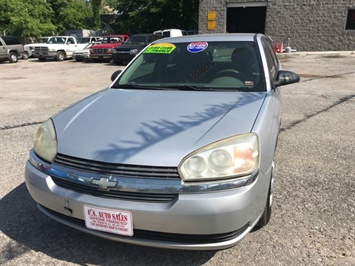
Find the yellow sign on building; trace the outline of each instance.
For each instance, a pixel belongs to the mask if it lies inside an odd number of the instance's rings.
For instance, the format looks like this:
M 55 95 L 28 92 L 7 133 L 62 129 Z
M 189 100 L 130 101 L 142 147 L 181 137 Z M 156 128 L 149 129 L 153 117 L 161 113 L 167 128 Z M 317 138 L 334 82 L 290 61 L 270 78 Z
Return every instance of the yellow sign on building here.
M 208 21 L 215 21 L 216 19 L 216 12 L 214 11 L 208 11 Z
M 210 31 L 214 31 L 216 28 L 216 21 L 208 21 L 208 24 L 207 29 Z

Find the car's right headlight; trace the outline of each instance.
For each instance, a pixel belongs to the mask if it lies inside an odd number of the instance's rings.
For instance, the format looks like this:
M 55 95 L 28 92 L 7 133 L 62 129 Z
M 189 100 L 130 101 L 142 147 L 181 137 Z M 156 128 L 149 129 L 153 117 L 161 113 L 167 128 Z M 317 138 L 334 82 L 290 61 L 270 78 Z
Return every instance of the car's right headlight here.
M 35 153 L 41 158 L 46 161 L 52 163 L 57 153 L 57 141 L 56 134 L 53 122 L 51 119 L 46 120 L 48 121 L 43 122 L 37 131 L 35 135 L 34 146 L 33 148 Z

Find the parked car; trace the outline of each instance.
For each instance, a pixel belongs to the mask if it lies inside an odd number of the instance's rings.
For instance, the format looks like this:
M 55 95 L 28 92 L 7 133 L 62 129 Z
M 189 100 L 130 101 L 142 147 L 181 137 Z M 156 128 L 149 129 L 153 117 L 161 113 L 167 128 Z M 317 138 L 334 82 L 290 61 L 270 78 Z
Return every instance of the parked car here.
M 92 46 L 100 44 L 100 42 L 91 42 L 93 43 L 88 43 L 83 49 L 76 51 L 73 52 L 72 56 L 75 61 L 80 62 L 84 60 L 90 59 L 90 49 Z
M 95 61 L 103 60 L 107 60 L 111 61 L 114 48 L 115 48 L 123 44 L 129 37 L 128 35 L 108 35 L 110 36 L 106 36 L 101 40 L 101 44 L 93 46 L 90 49 L 90 57 Z
M 162 35 L 164 37 L 174 37 L 187 35 L 185 31 L 180 29 L 165 29 L 163 30 L 158 30 L 153 32 L 153 34 L 158 35 Z
M 130 36 L 128 40 L 120 46 L 116 47 L 113 51 L 112 58 L 114 63 L 118 65 L 121 64 L 127 63 L 133 59 L 142 49 L 150 43 L 154 42 L 156 40 L 163 38 L 163 36 L 161 35 L 147 34 L 137 34 Z
M 111 78 L 113 82 L 109 87 L 82 100 L 48 119 L 38 129 L 26 168 L 25 177 L 27 188 L 41 211 L 50 217 L 66 225 L 97 236 L 123 242 L 162 248 L 201 250 L 228 248 L 236 244 L 255 227 L 264 227 L 270 221 L 273 193 L 274 169 L 274 157 L 280 124 L 281 109 L 280 92 L 281 86 L 299 81 L 299 76 L 293 72 L 282 70 L 268 38 L 261 34 L 209 34 L 160 39 L 145 48 L 122 72 L 116 71 Z
M 46 43 L 50 37 L 42 37 L 41 39 L 40 37 L 36 43 L 32 43 L 24 45 L 24 53 L 23 57 L 26 59 L 29 58 L 34 57 L 34 49 L 36 45 Z
M 3 61 L 9 61 L 10 63 L 14 63 L 18 62 L 18 58 L 21 57 L 24 51 L 23 45 L 19 40 L 19 39 L 13 36 L 0 36 L 0 62 Z
M 73 52 L 82 49 L 86 44 L 78 44 L 76 40 L 73 36 L 51 36 L 45 44 L 35 44 L 33 55 L 40 61 L 45 61 L 48 59 L 53 59 L 57 61 L 62 61 L 66 59 L 72 58 Z

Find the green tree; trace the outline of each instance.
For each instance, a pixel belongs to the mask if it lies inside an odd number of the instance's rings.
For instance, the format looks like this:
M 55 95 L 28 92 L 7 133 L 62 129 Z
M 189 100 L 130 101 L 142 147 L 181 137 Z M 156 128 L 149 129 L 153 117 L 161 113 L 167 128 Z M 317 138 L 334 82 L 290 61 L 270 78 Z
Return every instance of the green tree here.
M 47 35 L 51 35 L 56 29 L 51 20 L 54 14 L 49 4 L 42 0 L 29 0 L 25 1 L 19 0 L 0 0 L 0 29 L 2 34 L 19 36 L 26 37 L 37 37 Z M 35 6 L 37 8 L 32 8 Z
M 91 28 L 92 24 L 93 13 L 91 6 L 90 1 L 82 0 L 46 0 L 51 6 L 54 12 L 54 22 L 58 29 L 58 33 L 62 33 L 65 29 L 82 29 Z
M 99 29 L 101 28 L 100 13 L 101 8 L 102 0 L 91 0 L 91 4 L 93 16 L 93 29 Z
M 189 29 L 197 29 L 198 23 L 198 12 L 199 0 L 106 0 L 106 2 L 112 6 L 117 12 L 119 19 L 119 26 L 121 31 L 133 33 L 142 32 L 151 32 L 158 29 L 172 28 Z

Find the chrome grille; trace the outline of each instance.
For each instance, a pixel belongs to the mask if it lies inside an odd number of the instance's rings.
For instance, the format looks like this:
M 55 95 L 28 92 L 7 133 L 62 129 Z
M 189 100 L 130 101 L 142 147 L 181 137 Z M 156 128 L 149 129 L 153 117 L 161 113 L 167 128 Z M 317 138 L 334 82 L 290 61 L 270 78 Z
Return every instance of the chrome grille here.
M 95 54 L 103 54 L 107 52 L 106 50 L 108 49 L 101 48 L 99 49 L 91 49 L 93 50 Z
M 61 154 L 57 154 L 54 162 L 59 165 L 83 171 L 94 172 L 94 173 L 115 175 L 125 177 L 149 178 L 152 179 L 180 179 L 178 172 L 176 167 L 156 167 L 152 166 L 130 165 L 110 163 L 96 161 L 83 159 L 65 155 Z
M 112 189 L 113 190 L 100 190 L 96 187 L 81 184 L 53 176 L 52 175 L 52 179 L 55 184 L 60 187 L 81 193 L 87 194 L 98 197 L 112 198 L 124 200 L 138 201 L 151 202 L 160 202 L 160 203 L 172 201 L 178 197 L 178 194 L 156 193 L 148 193 L 132 192 L 116 190 Z
M 35 52 L 48 52 L 49 48 L 48 50 L 48 47 L 36 47 L 34 48 Z

